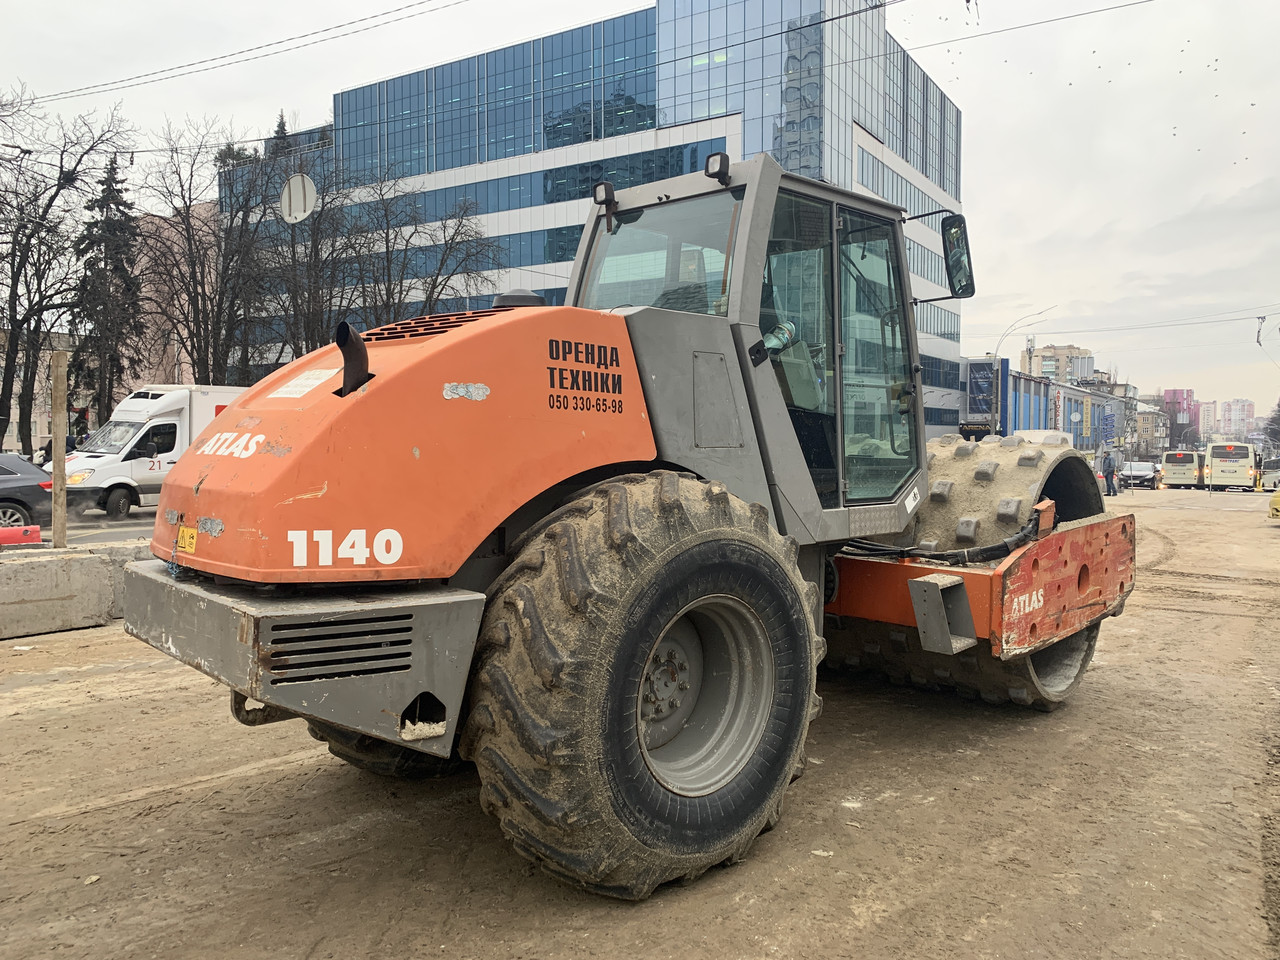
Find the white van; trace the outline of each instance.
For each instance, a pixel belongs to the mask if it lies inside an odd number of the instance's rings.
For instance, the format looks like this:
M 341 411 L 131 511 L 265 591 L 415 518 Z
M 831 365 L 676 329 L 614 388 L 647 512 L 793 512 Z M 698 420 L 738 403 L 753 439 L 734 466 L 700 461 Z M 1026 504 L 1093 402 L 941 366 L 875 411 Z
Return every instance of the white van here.
M 110 419 L 87 438 L 76 451 L 66 456 L 68 510 L 76 514 L 95 506 L 115 520 L 126 517 L 133 506 L 156 506 L 165 476 L 190 443 L 219 413 L 247 388 L 203 385 L 144 385 L 132 393 L 117 406 Z
M 1271 458 L 1263 461 L 1262 468 L 1262 475 L 1261 484 L 1264 490 L 1280 490 L 1280 458 Z

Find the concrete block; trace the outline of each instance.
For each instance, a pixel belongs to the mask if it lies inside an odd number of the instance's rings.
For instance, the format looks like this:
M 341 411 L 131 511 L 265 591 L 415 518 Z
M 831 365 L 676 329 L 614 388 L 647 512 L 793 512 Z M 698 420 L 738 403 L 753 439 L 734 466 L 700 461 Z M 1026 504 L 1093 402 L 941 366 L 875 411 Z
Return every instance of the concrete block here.
M 124 567 L 132 561 L 153 559 L 148 540 L 140 539 L 121 543 L 94 545 L 88 547 L 90 553 L 107 560 L 112 593 L 112 601 L 108 614 L 111 619 L 123 618 Z
M 81 550 L 51 550 L 46 552 L 20 551 L 11 556 L 0 554 L 0 640 L 101 625 L 109 621 L 113 598 L 109 559 Z
M 123 616 L 123 577 L 125 565 L 131 561 L 151 558 L 146 539 L 127 542 L 58 550 L 33 546 L 0 551 L 0 640 L 100 625 Z

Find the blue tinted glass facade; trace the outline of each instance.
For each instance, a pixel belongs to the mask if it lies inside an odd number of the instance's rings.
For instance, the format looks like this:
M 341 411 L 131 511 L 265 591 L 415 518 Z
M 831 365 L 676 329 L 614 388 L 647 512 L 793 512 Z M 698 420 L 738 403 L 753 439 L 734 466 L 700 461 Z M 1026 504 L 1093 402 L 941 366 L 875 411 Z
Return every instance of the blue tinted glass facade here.
M 675 147 L 664 148 L 593 161 L 421 192 L 412 197 L 421 223 L 442 219 L 465 200 L 470 201 L 476 216 L 590 198 L 594 184 L 607 179 L 618 189 L 703 170 L 708 155 L 726 150 L 725 138 L 714 138 Z
M 822 0 L 658 0 L 658 118 L 663 127 L 732 114 L 741 114 L 743 157 L 762 152 L 772 153 L 787 170 L 815 177 L 822 177 L 823 53 Z
M 657 0 L 658 125 L 672 126 L 730 114 L 741 114 L 743 157 L 768 151 L 790 172 L 828 180 L 850 189 L 857 182 L 854 126 L 862 128 L 955 198 L 959 197 L 960 112 L 885 29 L 884 5 L 876 0 Z
M 789 171 L 851 187 L 864 182 L 854 126 L 866 131 L 951 196 L 960 197 L 960 111 L 886 31 L 883 5 L 871 0 L 659 0 L 655 7 L 339 93 L 334 98 L 336 152 L 347 167 L 368 182 L 393 170 L 397 176 L 416 175 L 729 115 L 740 117 L 743 158 L 768 151 Z
M 656 10 L 648 9 L 335 94 L 334 107 L 337 153 L 347 169 L 365 183 L 387 176 L 402 177 L 473 165 L 655 128 L 657 121 Z

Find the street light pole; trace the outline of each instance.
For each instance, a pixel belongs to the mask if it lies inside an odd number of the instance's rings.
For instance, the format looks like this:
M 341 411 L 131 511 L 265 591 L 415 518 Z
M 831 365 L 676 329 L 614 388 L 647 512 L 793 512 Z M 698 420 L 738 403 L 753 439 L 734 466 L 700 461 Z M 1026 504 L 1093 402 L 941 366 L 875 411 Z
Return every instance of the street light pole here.
M 988 355 L 992 357 L 991 406 L 990 435 L 994 436 L 998 434 L 999 416 L 999 378 L 1000 348 L 1006 338 L 1016 330 L 1028 328 L 1049 319 L 1039 320 L 1034 320 L 1030 323 L 1024 322 L 1056 308 L 1056 304 L 1019 318 L 1011 323 L 999 337 L 993 352 Z

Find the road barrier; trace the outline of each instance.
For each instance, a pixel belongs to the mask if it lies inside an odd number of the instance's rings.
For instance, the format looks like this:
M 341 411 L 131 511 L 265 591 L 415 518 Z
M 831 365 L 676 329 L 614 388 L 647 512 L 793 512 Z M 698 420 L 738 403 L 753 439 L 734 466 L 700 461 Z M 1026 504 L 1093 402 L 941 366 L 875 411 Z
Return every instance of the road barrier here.
M 28 525 L 24 526 L 10 526 L 0 527 L 0 545 L 37 544 L 41 542 L 41 527 L 36 525 Z
M 140 540 L 67 549 L 28 545 L 0 548 L 0 640 L 102 625 L 122 616 L 123 569 L 128 562 L 150 558 L 149 540 Z

